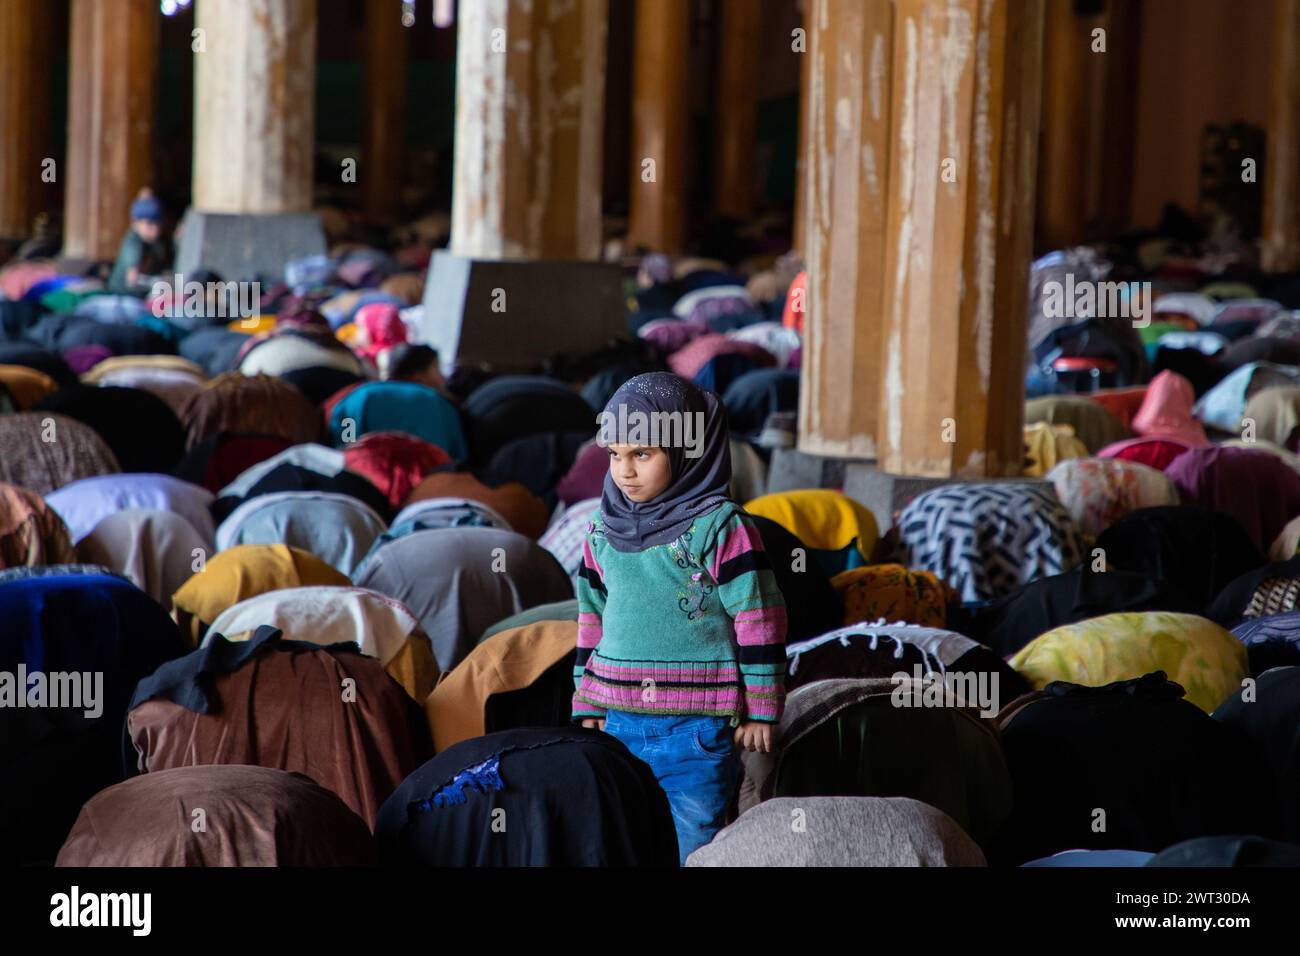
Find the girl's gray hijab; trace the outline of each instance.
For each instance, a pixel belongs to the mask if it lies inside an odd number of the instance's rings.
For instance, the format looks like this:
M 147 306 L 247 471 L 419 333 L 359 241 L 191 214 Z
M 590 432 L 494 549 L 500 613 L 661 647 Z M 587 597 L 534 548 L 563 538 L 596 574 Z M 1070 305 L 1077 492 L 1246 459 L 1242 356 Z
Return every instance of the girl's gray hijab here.
M 681 440 L 662 445 L 670 460 L 672 478 L 668 488 L 650 502 L 630 502 L 606 470 L 600 509 L 602 526 L 609 541 L 618 551 L 633 552 L 673 541 L 690 528 L 693 521 L 729 500 L 731 465 L 726 414 L 717 397 L 671 372 L 654 372 L 630 378 L 612 397 L 601 416 L 614 423 L 624 414 L 631 422 L 635 411 L 649 419 L 657 413 L 680 413 L 683 422 L 689 417 L 693 431 L 674 431 L 669 437 L 688 435 L 698 444 L 699 454 L 690 458 Z M 600 443 L 623 443 L 625 438 L 611 431 Z

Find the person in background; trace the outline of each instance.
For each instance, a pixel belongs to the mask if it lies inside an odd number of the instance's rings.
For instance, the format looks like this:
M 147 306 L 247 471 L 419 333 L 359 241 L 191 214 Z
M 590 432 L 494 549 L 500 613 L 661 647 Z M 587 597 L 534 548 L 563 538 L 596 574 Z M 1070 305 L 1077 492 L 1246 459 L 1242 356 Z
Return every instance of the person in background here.
M 151 190 L 147 188 L 140 191 L 130 210 L 131 221 L 129 229 L 123 239 L 108 284 L 109 291 L 127 293 L 138 291 L 143 283 L 141 278 L 160 274 L 166 263 L 166 250 L 161 239 L 162 227 L 162 205 Z
M 433 388 L 446 396 L 451 397 L 447 391 L 445 379 L 439 367 L 439 356 L 437 351 L 426 345 L 402 342 L 388 349 L 384 355 L 381 370 L 384 380 L 415 382 Z

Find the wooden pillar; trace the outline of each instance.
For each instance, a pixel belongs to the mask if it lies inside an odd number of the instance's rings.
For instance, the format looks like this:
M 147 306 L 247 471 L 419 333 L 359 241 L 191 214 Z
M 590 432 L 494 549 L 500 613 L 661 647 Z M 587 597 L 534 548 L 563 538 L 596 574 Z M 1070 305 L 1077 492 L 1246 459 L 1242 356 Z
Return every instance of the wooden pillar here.
M 406 124 L 408 47 L 407 28 L 402 26 L 399 11 L 394 4 L 366 3 L 365 8 L 363 143 L 359 176 L 362 188 L 362 205 L 366 218 L 373 223 L 392 224 L 402 211 Z
M 806 22 L 809 58 L 801 209 L 808 278 L 800 396 L 799 450 L 815 454 L 850 457 L 875 456 L 879 413 L 882 290 L 886 279 L 885 268 L 891 98 L 892 3 L 888 0 L 810 0 Z
M 1275 0 L 1274 43 L 1271 70 L 1272 96 L 1267 134 L 1267 159 L 1263 174 L 1265 192 L 1262 255 L 1262 265 L 1268 271 L 1288 271 L 1300 267 L 1300 0 Z
M 800 57 L 800 87 L 797 141 L 794 206 L 793 211 L 793 250 L 806 255 L 806 247 L 804 198 L 806 194 L 806 174 L 810 116 L 809 104 L 811 52 L 808 48 L 811 18 L 806 14 L 816 0 L 804 0 L 801 4 L 804 14 L 801 27 L 804 31 L 804 47 Z
M 32 234 L 33 219 L 44 209 L 50 187 L 43 178 L 43 160 L 50 156 L 49 116 L 50 110 L 49 64 L 52 57 L 52 32 L 49 28 L 48 0 L 12 0 L 0 4 L 0 74 L 0 141 L 0 238 L 26 238 Z
M 70 70 L 63 255 L 75 259 L 113 259 L 129 223 L 129 208 L 139 190 L 152 183 L 160 16 L 156 0 L 71 0 Z
M 304 213 L 312 207 L 317 0 L 196 0 L 195 26 L 204 32 L 205 49 L 195 54 L 195 116 L 193 185 L 193 207 L 201 212 L 236 214 Z
M 486 258 L 598 259 L 601 251 L 601 188 L 605 64 L 608 0 L 535 0 L 530 6 L 501 0 L 477 0 L 459 7 L 455 144 L 451 252 L 460 256 Z
M 1090 111 L 1098 107 L 1091 99 L 1088 79 L 1091 21 L 1075 14 L 1075 0 L 1046 0 L 1043 60 L 1041 142 L 1038 176 L 1038 238 L 1042 249 L 1053 249 L 1076 244 L 1082 240 L 1086 208 L 1086 180 L 1090 157 L 1087 146 Z
M 630 186 L 629 249 L 641 245 L 670 255 L 680 253 L 686 240 L 686 153 L 688 120 L 687 88 L 691 13 L 689 0 L 637 0 L 634 58 L 632 164 Z
M 1022 473 L 1026 289 L 1031 250 L 1040 103 L 1043 0 L 897 0 L 895 7 L 890 170 L 883 320 L 884 342 L 879 466 L 887 472 L 922 476 L 975 478 Z
M 1129 222 L 1134 145 L 1136 69 L 1140 15 L 1139 4 L 1113 0 L 1089 17 L 1078 16 L 1075 0 L 1047 0 L 1044 29 L 1041 134 L 1038 172 L 1037 245 L 1041 251 L 1075 245 L 1095 235 L 1119 230 Z
M 1094 121 L 1101 127 L 1100 160 L 1096 167 L 1099 192 L 1097 213 L 1100 235 L 1115 234 L 1132 222 L 1132 192 L 1136 147 L 1138 65 L 1141 54 L 1141 6 L 1137 3 L 1112 1 L 1107 3 L 1099 25 L 1106 30 L 1107 50 L 1104 55 L 1093 54 L 1093 61 L 1102 65 L 1103 75 L 1102 108 Z
M 761 13 L 759 0 L 722 0 L 719 21 L 719 56 L 715 105 L 714 182 L 714 211 L 718 216 L 744 218 L 753 213 L 755 185 L 754 174 L 757 137 L 757 90 Z

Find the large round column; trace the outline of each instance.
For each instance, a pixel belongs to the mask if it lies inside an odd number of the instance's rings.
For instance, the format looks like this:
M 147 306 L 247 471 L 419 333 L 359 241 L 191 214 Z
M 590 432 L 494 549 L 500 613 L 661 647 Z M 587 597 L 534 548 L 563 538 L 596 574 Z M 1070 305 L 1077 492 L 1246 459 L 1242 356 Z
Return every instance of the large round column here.
M 204 32 L 205 51 L 195 53 L 195 76 L 193 205 L 204 212 L 251 214 L 307 212 L 312 206 L 317 0 L 197 0 L 194 26 Z
M 0 159 L 0 238 L 25 238 L 30 235 L 34 218 L 44 207 L 51 186 L 42 180 L 43 161 L 49 154 L 49 63 L 53 53 L 48 13 L 42 11 L 48 0 L 8 0 L 0 5 L 0 89 Z
M 114 259 L 129 222 L 129 208 L 140 188 L 152 185 L 156 122 L 159 10 L 156 0 L 73 0 L 71 8 L 70 70 L 63 255 L 75 259 Z
M 687 87 L 691 13 L 689 0 L 637 0 L 634 60 L 632 163 L 628 247 L 643 245 L 652 250 L 672 254 L 680 252 L 686 239 L 686 152 L 688 119 Z

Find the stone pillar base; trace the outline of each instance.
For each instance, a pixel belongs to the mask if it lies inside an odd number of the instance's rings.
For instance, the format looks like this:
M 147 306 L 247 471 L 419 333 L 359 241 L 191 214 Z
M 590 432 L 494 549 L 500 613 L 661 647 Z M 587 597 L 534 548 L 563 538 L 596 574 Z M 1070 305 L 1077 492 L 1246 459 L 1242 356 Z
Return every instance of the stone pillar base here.
M 592 351 L 608 344 L 611 339 L 627 335 L 622 272 L 618 265 L 583 261 L 496 260 L 461 257 L 439 249 L 433 253 L 425 286 L 420 340 L 438 350 L 444 372 L 456 365 L 485 366 L 496 372 L 534 372 L 542 360 L 559 353 Z
M 187 276 L 200 269 L 213 270 L 224 280 L 237 281 L 266 280 L 283 281 L 285 264 L 290 260 L 327 253 L 326 239 L 317 213 L 253 214 L 228 214 L 204 212 L 191 207 L 184 216 L 182 233 L 176 252 L 175 271 Z
M 838 489 L 843 488 L 846 467 L 851 464 L 866 464 L 850 459 L 831 457 L 800 451 L 796 448 L 775 448 L 772 452 L 769 468 L 767 490 L 768 494 L 807 489 L 829 488 Z
M 925 492 L 942 485 L 973 482 L 967 479 L 925 477 L 891 474 L 880 469 L 873 464 L 850 463 L 846 466 L 843 489 L 845 494 L 866 506 L 873 513 L 882 536 L 893 526 L 895 512 L 901 511 L 912 499 Z M 1042 478 L 1025 477 L 979 479 L 979 483 L 999 482 L 1043 485 L 1052 490 L 1051 483 Z

